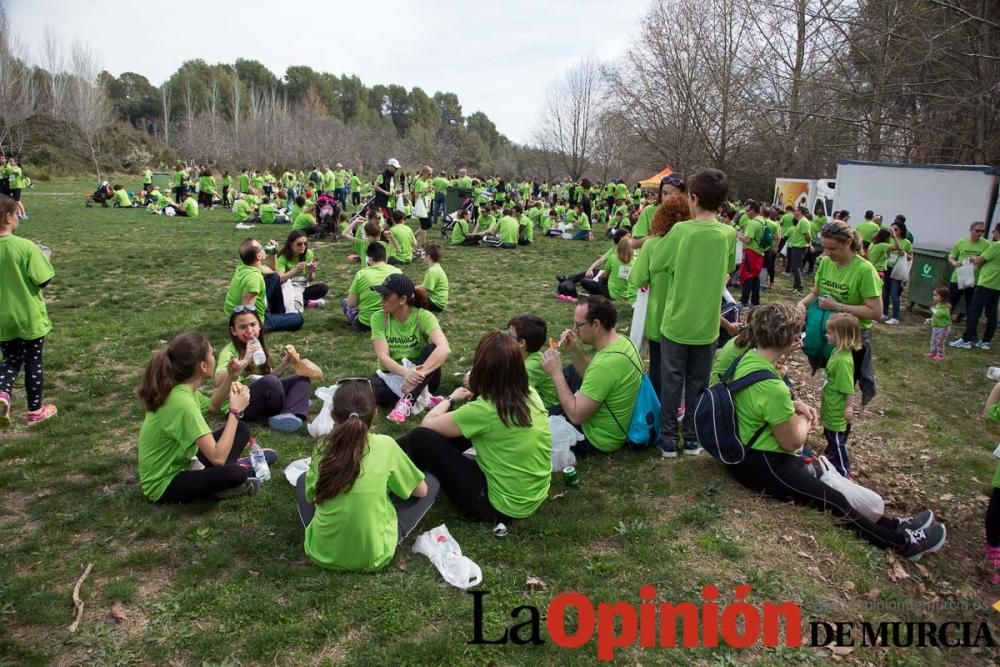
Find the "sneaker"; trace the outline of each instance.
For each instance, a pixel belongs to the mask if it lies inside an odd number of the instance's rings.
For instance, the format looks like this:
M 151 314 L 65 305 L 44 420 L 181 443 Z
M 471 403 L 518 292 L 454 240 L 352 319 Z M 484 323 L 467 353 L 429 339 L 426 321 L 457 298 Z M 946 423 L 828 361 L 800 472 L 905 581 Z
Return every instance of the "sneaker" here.
M 284 432 L 295 432 L 301 429 L 303 425 L 303 420 L 296 415 L 289 413 L 282 413 L 268 418 L 268 426 L 272 429 Z
M 400 424 L 404 423 L 411 413 L 413 405 L 413 399 L 407 395 L 399 399 L 392 411 L 387 415 L 387 419 L 396 423 Z
M 983 350 L 989 351 L 992 345 L 988 342 L 982 341 L 975 345 L 976 348 Z
M 274 465 L 278 461 L 278 456 L 275 450 L 268 448 L 261 448 L 268 466 Z M 253 465 L 250 457 L 248 456 L 237 459 L 236 463 L 245 467 L 252 471 L 253 471 Z
M 567 276 L 563 275 L 556 275 L 556 281 L 557 283 L 561 283 L 567 280 Z
M 928 352 L 925 356 L 930 359 L 934 359 L 937 356 L 936 353 L 932 352 Z
M 661 458 L 668 459 L 677 458 L 678 454 L 676 448 L 672 449 L 668 449 L 660 448 Z
M 946 541 L 947 531 L 943 524 L 933 522 L 928 528 L 918 529 L 904 529 L 907 539 L 907 544 L 901 555 L 906 559 L 912 561 L 919 561 L 924 554 L 936 552 L 942 548 Z
M 897 517 L 895 520 L 896 528 L 903 528 L 917 530 L 922 530 L 928 528 L 934 520 L 934 513 L 930 510 L 925 510 L 910 517 Z M 997 551 L 1000 552 L 1000 547 Z
M 884 321 L 885 324 L 890 326 L 894 326 L 899 324 L 899 320 L 895 318 L 890 318 Z
M 326 299 L 316 299 L 314 300 L 308 300 L 305 307 L 312 308 L 322 309 L 326 308 Z
M 962 349 L 972 349 L 973 345 L 972 343 L 963 339 L 958 339 L 947 343 L 950 347 Z
M 944 356 L 943 354 L 936 354 L 933 358 L 934 361 L 943 361 L 945 357 Z
M 699 445 L 690 446 L 687 444 L 685 444 L 683 450 L 684 455 L 692 456 L 696 456 L 700 454 L 705 450 Z
M 255 477 L 248 477 L 246 481 L 234 487 L 215 493 L 213 497 L 219 500 L 223 500 L 238 497 L 244 495 L 256 495 L 259 491 L 261 487 L 261 480 Z
M 49 404 L 45 404 L 40 410 L 33 412 L 28 412 L 26 415 L 26 422 L 29 427 L 33 426 L 57 415 L 57 409 L 55 405 Z
M 0 428 L 7 428 L 11 426 L 10 413 L 10 395 L 6 392 L 0 392 Z

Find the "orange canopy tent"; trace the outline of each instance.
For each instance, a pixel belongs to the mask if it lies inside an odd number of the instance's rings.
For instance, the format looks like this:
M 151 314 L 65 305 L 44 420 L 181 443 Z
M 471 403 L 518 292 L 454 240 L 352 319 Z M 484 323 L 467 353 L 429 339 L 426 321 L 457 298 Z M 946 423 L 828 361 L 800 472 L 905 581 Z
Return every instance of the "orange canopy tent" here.
M 672 174 L 672 169 L 668 166 L 658 173 L 651 177 L 640 182 L 640 186 L 644 189 L 650 189 L 654 190 L 659 188 L 660 182 L 662 179 Z

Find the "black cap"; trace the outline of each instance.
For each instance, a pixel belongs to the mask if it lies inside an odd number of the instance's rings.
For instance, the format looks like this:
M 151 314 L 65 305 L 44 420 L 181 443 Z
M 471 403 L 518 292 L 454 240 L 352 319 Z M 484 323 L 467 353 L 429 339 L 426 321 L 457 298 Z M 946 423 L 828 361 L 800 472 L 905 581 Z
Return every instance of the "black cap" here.
M 372 286 L 370 289 L 384 296 L 391 294 L 395 294 L 401 297 L 406 297 L 412 301 L 415 297 L 415 286 L 413 282 L 409 277 L 402 273 L 396 273 L 388 276 L 382 284 L 377 286 Z

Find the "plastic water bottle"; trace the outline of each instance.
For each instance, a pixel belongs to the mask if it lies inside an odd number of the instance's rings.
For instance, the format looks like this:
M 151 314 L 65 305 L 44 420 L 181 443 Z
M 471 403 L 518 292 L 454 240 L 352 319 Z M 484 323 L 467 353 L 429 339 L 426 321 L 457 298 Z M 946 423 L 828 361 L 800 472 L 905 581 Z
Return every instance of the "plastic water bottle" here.
M 816 470 L 814 463 L 814 459 L 811 457 L 803 457 L 803 463 L 805 467 L 806 471 L 814 477 L 818 476 Z
M 255 476 L 262 481 L 266 481 L 270 479 L 270 471 L 263 451 L 259 444 L 254 441 L 251 445 L 250 459 L 255 472 Z
M 262 347 L 259 345 L 259 341 L 256 337 L 252 337 L 249 342 L 249 344 L 256 344 L 258 348 L 253 354 L 252 358 L 254 365 L 261 366 L 265 364 L 267 360 L 266 354 Z

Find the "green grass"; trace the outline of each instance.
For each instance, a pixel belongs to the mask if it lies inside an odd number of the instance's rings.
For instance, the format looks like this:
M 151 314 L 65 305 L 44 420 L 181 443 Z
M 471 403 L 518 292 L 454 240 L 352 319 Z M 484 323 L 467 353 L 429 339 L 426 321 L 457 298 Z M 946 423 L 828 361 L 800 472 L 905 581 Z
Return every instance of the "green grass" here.
M 385 571 L 368 576 L 324 572 L 305 559 L 292 489 L 278 472 L 257 497 L 185 507 L 159 507 L 144 501 L 136 479 L 136 440 L 143 413 L 133 393 L 150 352 L 184 329 L 201 329 L 219 347 L 227 339 L 221 304 L 244 232 L 234 230 L 228 211 L 206 212 L 196 221 L 82 206 L 90 181 L 53 180 L 24 195 L 30 216 L 17 233 L 52 248 L 57 277 L 46 291 L 54 328 L 46 344 L 47 398 L 59 405 L 59 417 L 31 432 L 18 423 L 0 436 L 0 551 L 0 664 L 92 663 L 317 664 L 585 664 L 595 662 L 595 642 L 575 651 L 553 646 L 472 646 L 472 597 L 445 585 L 427 559 L 410 554 L 408 541 Z M 543 610 L 558 592 L 580 591 L 595 601 L 638 600 L 639 586 L 653 583 L 664 601 L 698 600 L 701 586 L 714 582 L 728 601 L 737 584 L 752 584 L 751 602 L 791 600 L 801 603 L 805 617 L 827 620 L 994 620 L 995 591 L 981 566 L 983 514 L 995 463 L 991 453 L 995 437 L 979 417 L 989 385 L 983 375 L 997 354 L 951 350 L 943 363 L 927 362 L 924 315 L 911 314 L 896 329 L 879 328 L 874 337 L 881 394 L 858 421 L 850 445 L 858 478 L 883 494 L 892 513 L 906 514 L 929 505 L 948 524 L 950 541 L 944 552 L 902 567 L 910 578 L 892 582 L 887 557 L 814 511 L 769 501 L 741 489 L 709 458 L 663 462 L 651 453 L 626 452 L 580 462 L 581 490 L 569 490 L 555 477 L 550 498 L 534 517 L 516 524 L 505 539 L 496 539 L 488 527 L 463 521 L 445 497 L 436 504 L 423 527 L 446 523 L 463 548 L 484 570 L 486 636 L 495 636 L 510 623 L 510 609 L 530 603 Z M 453 304 L 440 318 L 454 351 L 445 368 L 446 390 L 468 369 L 478 337 L 523 311 L 541 314 L 555 333 L 571 324 L 571 306 L 552 298 L 555 274 L 585 268 L 607 245 L 541 240 L 529 249 L 506 252 L 483 248 L 445 249 Z M 318 245 L 319 277 L 331 286 L 330 309 L 307 312 L 303 331 L 269 336 L 272 347 L 291 342 L 333 377 L 370 373 L 374 358 L 367 339 L 348 331 L 337 307 L 357 266 L 346 263 L 347 243 Z M 641 649 L 636 646 L 618 651 L 620 662 L 650 664 L 817 664 L 829 658 L 825 650 Z M 849 659 L 884 664 L 981 663 L 992 655 L 964 650 L 858 648 Z M 255 435 L 287 462 L 311 452 L 305 435 L 282 435 L 256 426 Z M 875 602 L 926 603 L 934 599 L 977 607 L 970 611 L 879 612 Z M 72 585 L 88 562 L 94 570 L 81 589 L 86 608 L 79 632 L 70 635 Z M 805 363 L 791 367 L 806 400 L 818 401 L 819 379 L 804 376 Z M 251 233 L 263 241 L 288 229 L 257 227 Z M 23 389 L 17 386 L 15 420 L 23 416 Z M 382 420 L 378 430 L 397 436 L 404 431 Z M 544 591 L 526 586 L 528 576 L 546 581 Z M 418 280 L 424 268 L 415 264 L 405 271 Z

